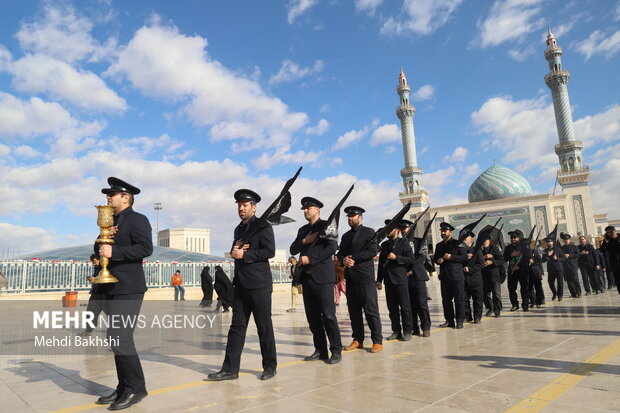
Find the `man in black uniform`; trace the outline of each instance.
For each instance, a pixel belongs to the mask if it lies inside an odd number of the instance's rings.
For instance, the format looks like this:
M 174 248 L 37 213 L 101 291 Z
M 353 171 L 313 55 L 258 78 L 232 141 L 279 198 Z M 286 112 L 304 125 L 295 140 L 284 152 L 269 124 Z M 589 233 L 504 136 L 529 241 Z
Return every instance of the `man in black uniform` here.
M 547 262 L 547 267 L 548 283 L 552 293 L 552 301 L 556 299 L 561 302 L 563 297 L 564 275 L 564 264 L 565 258 L 561 250 L 555 244 L 555 239 L 551 238 L 545 239 L 547 246 L 543 251 L 542 258 L 543 262 Z
M 561 233 L 560 236 L 564 243 L 561 247 L 562 252 L 565 258 L 564 265 L 564 274 L 572 298 L 580 298 L 582 291 L 580 286 L 577 272 L 578 268 L 579 249 L 574 245 L 572 243 L 570 234 L 565 233 Z
M 115 242 L 113 245 L 103 244 L 95 244 L 94 248 L 98 255 L 109 259 L 108 269 L 120 281 L 116 283 L 102 284 L 98 290 L 106 294 L 106 308 L 111 319 L 137 319 L 147 287 L 142 263 L 145 258 L 151 255 L 153 250 L 151 226 L 147 218 L 133 210 L 134 196 L 141 192 L 138 188 L 113 176 L 107 179 L 110 187 L 101 190 L 106 196 L 108 205 L 112 205 L 114 212 L 114 227 L 110 228 Z M 118 378 L 118 384 L 116 390 L 108 396 L 102 396 L 94 403 L 99 404 L 110 404 L 108 410 L 121 410 L 141 401 L 147 394 L 142 366 L 133 341 L 133 336 L 135 324 L 129 327 L 111 323 L 106 334 L 112 339 L 118 338 L 119 346 L 112 345 Z
M 620 294 L 620 240 L 617 234 L 614 226 L 609 225 L 605 229 L 605 236 L 601 246 L 602 252 L 607 253 L 609 261 L 609 268 L 613 274 L 618 291 Z
M 519 285 L 521 294 L 523 311 L 528 311 L 529 287 L 529 262 L 531 255 L 529 245 L 525 245 L 523 241 L 523 232 L 517 229 L 508 233 L 511 238 L 511 244 L 507 246 L 504 252 L 504 260 L 509 263 L 508 272 L 508 285 L 509 295 L 512 306 L 510 311 L 515 311 L 519 309 L 519 303 L 517 293 L 517 285 Z
M 585 236 L 580 236 L 579 239 L 580 244 L 578 245 L 579 253 L 578 263 L 581 274 L 586 296 L 590 295 L 591 291 L 598 295 L 599 292 L 603 292 L 596 275 L 596 266 L 600 266 L 600 263 L 592 245 L 588 243 Z
M 482 270 L 483 290 L 483 301 L 487 309 L 486 316 L 491 316 L 500 317 L 502 307 L 501 290 L 502 281 L 500 273 L 500 267 L 504 265 L 503 254 L 498 239 L 500 235 L 495 237 L 493 231 L 499 231 L 491 226 L 487 226 L 480 231 L 478 235 L 478 241 L 483 243 L 481 245 L 481 250 L 484 260 L 484 266 Z
M 483 305 L 483 284 L 481 271 L 484 266 L 484 258 L 480 249 L 475 247 L 473 242 L 475 235 L 470 229 L 464 229 L 459 235 L 459 239 L 462 239 L 467 248 L 467 260 L 463 267 L 464 277 L 464 284 L 466 300 L 465 307 L 465 316 L 468 321 L 473 321 L 474 324 L 480 324 L 482 315 Z M 473 303 L 473 314 L 471 305 Z M 470 299 L 472 302 L 470 305 Z
M 374 259 L 377 253 L 377 246 L 375 242 L 368 242 L 373 238 L 375 231 L 371 228 L 362 225 L 364 209 L 356 206 L 348 206 L 343 210 L 347 215 L 348 224 L 352 228 L 343 235 L 337 256 L 341 264 L 345 267 L 345 272 L 347 305 L 351 323 L 353 342 L 343 350 L 348 351 L 363 347 L 363 343 L 365 336 L 362 312 L 364 311 L 373 344 L 371 352 L 376 353 L 383 349 L 380 315 L 378 305 L 378 298 L 375 280 Z
M 543 263 L 541 254 L 535 245 L 530 251 L 531 252 L 531 256 L 529 264 L 530 280 L 530 305 L 532 306 L 535 304 L 538 309 L 545 304 L 545 299 L 542 281 L 544 273 L 542 263 Z
M 241 223 L 234 229 L 234 238 L 230 256 L 235 259 L 233 283 L 234 287 L 233 310 L 232 320 L 228 335 L 225 358 L 220 372 L 208 374 L 208 379 L 215 381 L 237 379 L 240 367 L 241 354 L 244 346 L 249 318 L 253 314 L 257 329 L 261 351 L 263 372 L 260 379 L 265 380 L 275 377 L 277 362 L 275 340 L 271 316 L 272 294 L 273 289 L 271 269 L 268 260 L 275 256 L 275 243 L 273 229 L 269 224 L 257 232 L 252 230 L 260 223 L 256 215 L 256 205 L 261 199 L 257 193 L 248 189 L 239 189 L 234 195 Z
M 391 322 L 392 334 L 386 339 L 391 340 L 396 339 L 409 342 L 412 338 L 413 326 L 411 307 L 408 288 L 407 269 L 413 258 L 411 247 L 406 240 L 398 237 L 400 228 L 396 227 L 388 235 L 388 240 L 382 243 L 379 257 L 377 283 L 377 288 L 382 289 L 382 282 L 385 283 L 386 289 L 385 293 L 387 306 Z M 391 221 L 386 219 L 385 224 L 388 225 Z
M 426 283 L 429 279 L 428 272 L 426 268 L 426 264 L 431 262 L 424 248 L 419 248 L 415 249 L 415 245 L 422 246 L 425 241 L 419 238 L 414 238 L 410 245 L 413 252 L 413 257 L 408 267 L 408 284 L 413 326 L 413 335 L 420 335 L 420 327 L 422 331 L 422 337 L 429 337 L 431 324 L 430 313 L 428 305 L 429 300 Z M 412 228 L 413 223 L 408 220 L 401 220 L 401 231 L 404 238 Z
M 82 337 L 90 336 L 97 326 L 99 317 L 101 312 L 105 312 L 106 293 L 102 289 L 106 288 L 99 284 L 94 284 L 93 281 L 98 275 L 101 269 L 99 258 L 96 254 L 91 254 L 90 259 L 93 265 L 93 274 L 87 277 L 88 281 L 91 282 L 91 288 L 89 292 L 90 296 L 86 311 L 93 313 L 94 320 L 93 321 L 93 326 L 87 326 L 85 331 L 77 335 Z
M 465 318 L 465 304 L 464 279 L 463 266 L 467 260 L 467 254 L 465 245 L 452 238 L 453 226 L 446 222 L 440 223 L 440 230 L 442 241 L 436 245 L 433 259 L 435 263 L 440 266 L 439 277 L 441 284 L 441 288 L 442 302 L 445 321 L 440 327 L 463 328 L 463 322 Z
M 327 360 L 329 364 L 336 364 L 342 360 L 342 344 L 336 316 L 336 308 L 334 300 L 334 286 L 336 279 L 333 257 L 338 247 L 337 241 L 317 237 L 324 228 L 327 222 L 320 218 L 320 209 L 324 205 L 318 200 L 311 197 L 304 197 L 301 201 L 305 219 L 309 222 L 300 228 L 296 238 L 290 246 L 290 251 L 292 255 L 300 254 L 301 278 L 302 282 L 304 306 L 309 327 L 312 333 L 315 350 L 313 354 L 304 358 L 304 361 Z M 328 360 L 327 338 L 329 338 L 330 348 L 332 355 Z

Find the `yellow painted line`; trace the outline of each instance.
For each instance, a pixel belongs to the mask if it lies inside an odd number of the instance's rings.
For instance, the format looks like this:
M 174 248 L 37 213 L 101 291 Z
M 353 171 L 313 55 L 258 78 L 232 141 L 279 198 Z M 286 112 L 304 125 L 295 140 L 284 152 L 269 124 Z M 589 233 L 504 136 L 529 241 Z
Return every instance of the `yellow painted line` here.
M 255 399 L 259 397 L 259 395 L 249 395 L 245 396 L 235 396 L 235 399 Z
M 409 356 L 414 354 L 411 352 L 405 352 L 401 353 L 389 356 L 390 359 L 396 359 Z
M 189 412 L 192 411 L 197 410 L 201 407 L 197 406 L 192 407 L 185 410 Z
M 163 388 L 151 391 L 149 391 L 149 396 L 159 395 L 179 390 L 187 389 L 208 384 L 212 384 L 217 382 L 212 382 L 201 380 Z M 50 412 L 53 413 L 71 413 L 84 411 L 105 406 L 97 405 L 93 403 L 89 403 L 61 409 Z M 278 365 L 278 369 L 308 363 L 302 360 L 296 360 Z M 453 330 L 453 328 L 445 327 L 435 327 L 430 330 L 431 332 L 436 333 L 445 330 Z M 395 358 L 395 359 L 414 354 L 410 352 L 403 353 L 390 356 L 390 358 Z M 384 344 L 391 343 L 398 343 L 402 341 L 396 339 L 394 340 L 388 340 L 384 341 Z M 212 407 L 217 405 L 217 403 L 213 403 L 203 406 L 205 407 Z M 250 373 L 239 373 L 239 377 L 251 374 Z M 356 349 L 355 350 L 343 353 L 351 353 L 355 351 L 359 351 L 364 349 Z M 115 373 L 115 371 L 109 371 L 105 374 L 110 374 Z M 263 370 L 253 370 L 257 373 L 261 373 Z M 558 304 L 557 300 L 556 302 L 550 305 Z
M 218 404 L 217 402 L 214 402 L 207 404 L 202 407 L 208 408 L 217 406 Z
M 569 372 L 564 374 L 506 411 L 505 413 L 537 412 L 541 411 L 584 379 L 590 373 L 601 367 L 610 360 L 620 354 L 620 340 L 617 340 L 578 365 Z

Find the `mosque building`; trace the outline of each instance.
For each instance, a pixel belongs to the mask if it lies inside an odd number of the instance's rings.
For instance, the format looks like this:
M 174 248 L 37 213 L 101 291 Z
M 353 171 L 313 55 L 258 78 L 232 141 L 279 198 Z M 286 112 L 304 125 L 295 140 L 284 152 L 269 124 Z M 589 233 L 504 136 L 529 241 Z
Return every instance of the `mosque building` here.
M 555 148 L 560 167 L 557 172 L 557 182 L 562 190 L 562 194 L 534 194 L 529 182 L 519 173 L 504 166 L 494 163 L 472 182 L 468 194 L 468 203 L 430 208 L 428 215 L 421 220 L 424 225 L 418 225 L 416 232 L 420 237 L 432 215 L 438 214 L 430 232 L 433 245 L 439 241 L 439 222 L 446 221 L 458 230 L 486 214 L 478 229 L 488 224 L 493 225 L 501 216 L 504 237 L 509 230 L 520 229 L 527 236 L 535 224 L 542 240 L 558 223 L 558 231 L 568 232 L 575 237 L 583 235 L 593 238 L 601 235 L 609 221 L 606 214 L 595 215 L 591 201 L 589 186 L 589 168 L 584 162 L 582 154 L 583 145 L 575 136 L 567 85 L 571 74 L 562 68 L 562 49 L 549 29 L 547 37 L 547 49 L 543 53 L 551 71 L 543 78 L 551 91 L 559 140 Z M 405 166 L 401 171 L 404 190 L 398 195 L 402 203 L 412 202 L 409 219 L 414 220 L 430 203 L 429 195 L 423 188 L 422 169 L 417 166 L 413 120 L 415 109 L 409 99 L 410 86 L 401 67 L 397 92 L 401 101 L 395 112 L 400 120 Z

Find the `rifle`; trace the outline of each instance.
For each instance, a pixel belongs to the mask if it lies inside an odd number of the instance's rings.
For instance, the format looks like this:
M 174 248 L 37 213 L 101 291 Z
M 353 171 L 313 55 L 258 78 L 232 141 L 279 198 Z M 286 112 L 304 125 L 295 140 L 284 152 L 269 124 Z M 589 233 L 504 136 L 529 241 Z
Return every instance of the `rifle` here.
M 472 257 L 468 262 L 467 267 L 471 262 L 471 260 L 473 260 L 482 247 L 482 243 L 480 243 L 474 250 Z M 493 226 L 493 229 L 495 229 L 501 220 L 503 218 L 501 217 L 500 216 Z M 477 222 L 479 223 L 482 218 Z
M 528 249 L 530 245 L 532 240 L 533 235 L 537 225 L 534 225 L 534 226 L 530 232 L 530 233 L 526 242 L 521 241 L 521 246 L 525 245 Z M 519 257 L 519 261 L 517 261 L 512 270 L 511 275 L 515 272 L 515 268 L 519 266 L 523 258 L 523 254 Z
M 409 202 L 393 217 L 389 224 L 377 230 L 372 238 L 366 244 L 363 249 L 365 249 L 373 243 L 378 244 L 382 240 L 395 228 L 396 228 L 402 219 L 409 210 L 411 206 L 411 202 Z
M 395 251 L 400 245 L 401 242 L 406 239 L 409 243 L 413 240 L 416 226 L 419 221 L 426 213 L 430 208 L 430 206 L 429 206 L 419 215 L 413 223 L 408 232 L 406 236 L 399 238 L 394 244 L 391 250 L 391 252 Z M 385 262 L 384 267 L 386 266 L 389 261 L 389 260 Z
M 251 231 L 236 242 L 235 245 L 238 248 L 245 244 L 246 240 L 250 239 L 260 231 L 270 225 L 277 225 L 282 223 L 293 222 L 293 220 L 282 215 L 288 211 L 291 205 L 291 196 L 289 190 L 299 175 L 303 167 L 300 167 L 292 178 L 289 179 L 285 184 L 279 195 L 257 220 Z

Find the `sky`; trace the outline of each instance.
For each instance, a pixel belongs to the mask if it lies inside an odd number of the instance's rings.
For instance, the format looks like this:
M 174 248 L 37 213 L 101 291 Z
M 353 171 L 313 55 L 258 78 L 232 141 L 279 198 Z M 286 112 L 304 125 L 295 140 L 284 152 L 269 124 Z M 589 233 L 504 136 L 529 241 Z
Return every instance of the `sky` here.
M 469 185 L 495 161 L 526 176 L 536 193 L 552 193 L 559 164 L 553 149 L 558 140 L 550 92 L 542 79 L 549 70 L 543 55 L 548 26 L 563 49 L 563 68 L 571 72 L 569 90 L 577 139 L 584 142 L 584 163 L 591 167 L 591 192 L 595 211 L 620 219 L 620 64 L 620 2 L 612 0 L 557 1 L 553 0 L 413 0 L 153 1 L 52 1 L 0 0 L 0 239 L 0 257 L 89 243 L 98 235 L 95 205 L 106 203 L 100 191 L 109 176 L 119 177 L 143 189 L 133 208 L 148 216 L 154 228 L 186 227 L 211 228 L 211 252 L 220 256 L 231 247 L 233 228 L 239 223 L 232 193 L 239 188 L 252 188 L 263 197 L 258 213 L 276 197 L 285 181 L 302 165 L 304 170 L 292 189 L 293 206 L 287 215 L 298 222 L 275 227 L 277 248 L 287 249 L 304 220 L 299 200 L 308 194 L 325 202 L 325 217 L 352 183 L 357 184 L 348 202 L 366 208 L 365 224 L 376 228 L 398 211 L 403 159 L 399 120 L 396 116 L 398 75 L 402 66 L 411 86 L 418 164 L 424 171 L 422 185 L 429 193 L 432 207 L 466 202 Z M 156 201 L 163 205 L 158 219 L 154 207 Z

